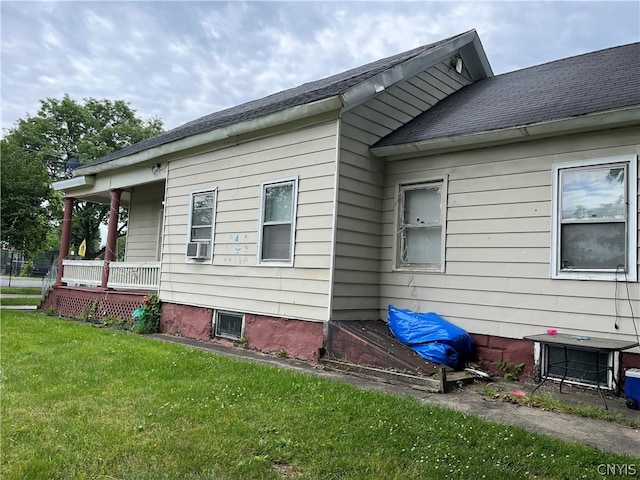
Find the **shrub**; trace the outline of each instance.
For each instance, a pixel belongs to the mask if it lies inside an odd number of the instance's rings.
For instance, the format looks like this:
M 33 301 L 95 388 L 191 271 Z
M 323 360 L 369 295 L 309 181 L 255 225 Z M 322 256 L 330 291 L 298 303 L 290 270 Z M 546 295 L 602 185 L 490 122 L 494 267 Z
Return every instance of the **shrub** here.
M 158 297 L 155 293 L 144 297 L 140 308 L 139 308 L 132 313 L 132 318 L 137 320 L 133 325 L 133 330 L 138 333 L 143 334 L 157 333 L 159 331 L 159 327 L 161 312 L 160 302 Z

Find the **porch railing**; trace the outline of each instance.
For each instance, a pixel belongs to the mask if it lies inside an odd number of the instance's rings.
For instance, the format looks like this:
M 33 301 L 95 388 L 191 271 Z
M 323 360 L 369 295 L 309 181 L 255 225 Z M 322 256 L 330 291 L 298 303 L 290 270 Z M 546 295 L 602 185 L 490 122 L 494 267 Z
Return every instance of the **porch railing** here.
M 107 286 L 110 288 L 153 289 L 158 289 L 159 285 L 160 262 L 146 262 L 142 263 L 136 262 L 111 262 L 109 269 L 109 277 Z
M 160 262 L 110 262 L 109 267 L 109 277 L 106 287 L 124 289 L 140 289 L 157 290 L 159 286 Z M 64 260 L 62 281 L 71 286 L 100 286 L 104 261 L 98 260 Z

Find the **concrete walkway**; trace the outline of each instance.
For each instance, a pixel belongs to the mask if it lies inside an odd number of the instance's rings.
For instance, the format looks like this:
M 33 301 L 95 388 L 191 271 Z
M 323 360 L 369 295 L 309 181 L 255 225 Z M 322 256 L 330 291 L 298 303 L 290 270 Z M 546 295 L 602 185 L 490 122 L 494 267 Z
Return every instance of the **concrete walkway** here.
M 360 388 L 380 391 L 397 395 L 410 395 L 425 403 L 438 405 L 470 414 L 496 423 L 514 425 L 542 434 L 559 438 L 565 441 L 592 446 L 610 452 L 629 455 L 640 459 L 640 429 L 626 426 L 618 423 L 547 411 L 538 408 L 522 406 L 486 396 L 482 392 L 485 387 L 484 382 L 478 382 L 446 394 L 434 394 L 402 385 L 386 383 L 376 379 L 358 377 L 326 369 L 322 366 L 291 359 L 285 359 L 242 348 L 227 347 L 218 344 L 162 334 L 157 334 L 152 337 L 162 341 L 178 343 L 229 357 L 295 370 L 348 383 Z M 542 393 L 554 396 L 568 403 L 573 402 L 588 406 L 602 406 L 600 398 L 597 394 L 585 393 L 560 393 L 556 387 L 545 387 Z M 624 397 L 607 397 L 607 404 L 612 415 L 622 415 L 640 419 L 640 411 L 626 408 Z M 520 389 L 529 393 L 534 386 L 510 381 L 499 380 L 491 384 L 492 388 L 509 392 L 513 389 Z
M 36 305 L 8 305 L 0 304 L 0 309 L 19 310 L 35 310 L 39 307 Z M 0 294 L 0 298 L 37 298 L 37 299 L 41 298 L 41 295 L 32 295 L 10 294 Z
M 28 287 L 41 288 L 43 283 L 43 278 L 19 277 L 12 276 L 11 278 L 7 275 L 2 275 L 0 278 L 0 286 L 5 286 L 18 287 Z
M 0 286 L 7 287 L 10 283 L 12 287 L 21 287 L 42 288 L 43 279 L 39 278 L 21 277 L 10 277 L 6 275 L 2 275 L 0 278 Z M 38 306 L 32 305 L 0 305 L 0 309 L 15 310 L 36 310 Z M 1 294 L 0 298 L 41 298 L 41 295 L 6 294 Z

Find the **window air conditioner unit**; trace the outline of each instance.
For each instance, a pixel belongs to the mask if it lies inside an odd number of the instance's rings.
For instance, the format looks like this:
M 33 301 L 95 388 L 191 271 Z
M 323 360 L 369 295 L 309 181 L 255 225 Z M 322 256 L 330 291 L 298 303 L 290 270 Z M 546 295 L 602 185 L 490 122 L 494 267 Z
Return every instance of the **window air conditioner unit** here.
M 205 259 L 209 258 L 210 242 L 189 242 L 187 245 L 187 257 L 194 259 Z

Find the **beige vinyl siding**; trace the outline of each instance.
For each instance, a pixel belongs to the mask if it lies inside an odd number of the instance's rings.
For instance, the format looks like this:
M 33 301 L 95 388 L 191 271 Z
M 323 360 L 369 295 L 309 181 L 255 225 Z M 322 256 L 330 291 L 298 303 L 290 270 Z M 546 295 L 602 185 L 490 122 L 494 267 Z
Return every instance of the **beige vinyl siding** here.
M 473 333 L 519 338 L 525 335 L 544 332 L 549 326 L 568 333 L 596 335 L 611 338 L 633 338 L 634 332 L 627 296 L 627 287 L 635 316 L 640 312 L 640 289 L 638 283 L 627 284 L 603 281 L 550 280 L 552 165 L 558 163 L 640 153 L 638 129 L 621 129 L 427 157 L 388 161 L 384 197 L 380 315 L 385 315 L 388 304 L 424 312 L 433 311 Z M 446 232 L 446 273 L 429 273 L 393 270 L 396 183 L 427 177 L 448 175 L 448 206 Z M 619 330 L 615 330 L 616 309 L 620 317 Z
M 379 305 L 380 285 L 380 258 L 384 172 L 384 161 L 371 155 L 368 148 L 381 138 L 411 120 L 447 95 L 469 83 L 467 79 L 450 68 L 447 60 L 408 80 L 397 84 L 365 103 L 343 114 L 341 123 L 338 202 L 332 316 L 333 320 L 358 319 L 380 319 Z
M 126 246 L 126 261 L 135 262 L 158 261 L 161 235 L 162 215 L 162 204 L 164 197 L 165 182 L 163 181 L 136 186 L 131 190 L 131 199 L 129 211 L 128 230 Z
M 165 301 L 206 306 L 234 311 L 319 321 L 328 321 L 335 170 L 337 120 L 332 120 L 231 146 L 171 162 L 167 179 L 165 245 L 161 278 L 161 299 Z M 261 182 L 298 175 L 297 219 L 295 241 L 294 267 L 257 266 L 257 255 Z M 217 197 L 213 263 L 186 263 L 185 254 L 187 237 L 190 191 L 217 188 Z

